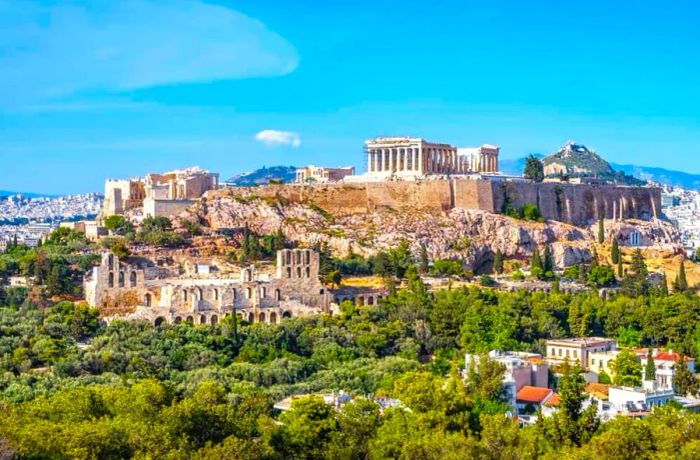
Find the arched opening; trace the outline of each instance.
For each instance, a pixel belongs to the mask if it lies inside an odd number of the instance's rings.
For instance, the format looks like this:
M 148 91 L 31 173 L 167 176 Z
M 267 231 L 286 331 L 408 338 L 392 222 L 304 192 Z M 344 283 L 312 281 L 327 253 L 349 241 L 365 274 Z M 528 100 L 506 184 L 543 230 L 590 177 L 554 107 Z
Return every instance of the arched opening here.
M 365 305 L 365 301 L 364 297 L 358 297 L 357 300 L 357 305 L 363 306 Z
M 215 301 L 218 301 L 219 299 L 219 292 L 217 288 L 213 289 L 213 297 Z
M 218 322 L 218 316 L 216 315 L 212 315 L 210 322 L 212 325 L 216 325 Z
M 195 292 L 196 292 L 196 300 L 200 301 L 203 300 L 203 291 L 201 288 L 197 288 Z
M 276 289 L 275 292 L 275 300 L 280 301 L 281 299 L 281 293 L 280 289 Z
M 283 320 L 284 319 L 292 318 L 292 313 L 289 311 L 285 311 L 282 316 Z
M 186 322 L 190 324 L 194 324 L 194 318 L 192 316 L 188 316 L 186 319 Z
M 180 324 L 182 322 L 182 318 L 178 316 L 178 317 L 175 318 L 174 323 L 176 324 Z
M 188 301 L 188 292 L 186 289 L 182 291 L 183 301 L 186 302 Z
M 311 277 L 310 267 L 306 267 L 306 277 L 309 278 Z
M 204 315 L 200 315 L 200 324 L 206 324 L 207 322 L 206 316 Z
M 260 291 L 261 295 L 261 298 L 266 298 L 266 296 L 267 292 L 266 287 L 262 287 Z
M 253 322 L 254 324 L 254 315 L 252 312 L 248 314 L 248 322 L 252 324 Z
M 262 313 L 259 313 L 258 320 L 260 323 L 265 323 L 265 321 L 266 317 L 264 312 L 260 312 Z
M 159 327 L 165 322 L 165 318 L 163 317 L 157 317 L 154 322 L 155 327 Z
M 374 298 L 373 296 L 369 296 L 367 300 L 367 305 L 374 305 Z
M 137 283 L 137 276 L 136 272 L 132 271 L 130 274 L 130 287 L 135 287 Z
M 114 286 L 114 273 L 112 272 L 110 272 L 108 278 L 108 284 L 109 288 L 113 288 Z
M 250 288 L 246 288 L 246 297 L 249 299 L 253 298 L 252 297 L 252 289 Z
M 113 267 L 114 263 L 114 256 L 111 254 L 109 254 L 108 259 L 108 265 L 110 268 L 111 269 Z
M 382 300 L 382 296 L 377 296 L 377 304 L 380 304 L 378 303 Z
M 232 295 L 234 302 L 237 298 L 237 291 L 234 287 L 234 289 L 232 289 Z
M 301 267 L 297 267 L 296 273 L 297 277 L 297 278 L 301 278 L 302 276 L 302 271 Z
M 118 285 L 121 289 L 122 288 L 125 286 L 125 277 L 124 272 L 120 271 L 118 277 Z
M 308 250 L 306 251 L 305 252 L 305 262 L 307 265 L 310 264 L 310 251 Z
M 292 276 L 292 271 L 291 267 L 287 267 L 286 271 L 287 273 L 287 278 L 291 278 Z
M 269 320 L 270 324 L 276 324 L 277 320 L 277 315 L 275 312 L 271 312 L 270 314 L 270 318 Z
M 144 297 L 145 306 L 150 307 L 152 306 L 152 296 L 150 293 L 146 293 Z

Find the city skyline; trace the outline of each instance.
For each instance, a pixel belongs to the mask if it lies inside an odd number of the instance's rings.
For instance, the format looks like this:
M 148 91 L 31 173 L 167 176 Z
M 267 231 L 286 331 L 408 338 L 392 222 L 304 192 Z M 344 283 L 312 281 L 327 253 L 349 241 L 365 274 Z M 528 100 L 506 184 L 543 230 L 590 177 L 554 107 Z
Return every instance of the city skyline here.
M 551 154 L 570 138 L 595 149 L 609 161 L 700 172 L 700 162 L 692 154 L 698 150 L 698 90 L 694 81 L 699 64 L 690 58 L 700 39 L 695 27 L 699 9 L 689 1 L 672 5 L 592 2 L 580 6 L 549 2 L 525 5 L 518 2 L 470 2 L 468 8 L 451 1 L 429 6 L 416 2 L 318 5 L 307 1 L 297 2 L 294 16 L 278 2 L 177 2 L 166 5 L 136 0 L 107 7 L 61 2 L 40 2 L 21 6 L 0 0 L 0 23 L 7 32 L 0 40 L 0 62 L 7 71 L 0 78 L 0 147 L 5 164 L 0 189 L 55 194 L 101 191 L 104 178 L 126 177 L 196 165 L 229 176 L 265 165 L 364 165 L 362 142 L 377 135 L 409 135 L 459 146 L 500 144 L 503 159 L 519 158 L 530 153 Z

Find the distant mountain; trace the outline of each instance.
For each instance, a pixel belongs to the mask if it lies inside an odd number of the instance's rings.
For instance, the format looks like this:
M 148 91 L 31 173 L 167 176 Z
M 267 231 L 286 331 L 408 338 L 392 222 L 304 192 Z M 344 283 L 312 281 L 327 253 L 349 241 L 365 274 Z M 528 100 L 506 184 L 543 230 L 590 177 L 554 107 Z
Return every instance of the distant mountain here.
M 226 184 L 236 186 L 251 186 L 268 184 L 272 180 L 278 180 L 286 183 L 294 181 L 296 174 L 296 167 L 292 166 L 273 166 L 269 167 L 265 167 L 249 172 L 236 175 L 225 181 Z
M 691 189 L 700 190 L 700 175 L 654 167 L 613 163 L 609 165 L 615 170 L 645 181 L 649 180 L 663 184 L 671 185 Z M 526 157 L 514 159 L 500 159 L 500 168 L 503 173 L 511 175 L 521 175 L 524 169 Z M 540 159 L 544 157 L 540 154 L 533 154 Z
M 0 199 L 2 199 L 10 196 L 14 196 L 20 194 L 27 198 L 44 197 L 52 197 L 52 195 L 39 194 L 35 193 L 18 192 L 12 191 L 0 190 Z
M 614 171 L 610 164 L 606 161 L 593 150 L 581 144 L 576 144 L 570 141 L 556 152 L 544 158 L 542 161 L 544 165 L 544 171 L 546 176 L 556 176 L 562 174 L 571 177 L 581 177 L 608 176 L 614 174 Z
M 679 171 L 669 170 L 662 168 L 631 165 L 611 164 L 615 169 L 620 170 L 627 174 L 643 180 L 649 180 L 660 183 L 670 185 L 691 189 L 700 190 L 700 175 L 687 173 Z

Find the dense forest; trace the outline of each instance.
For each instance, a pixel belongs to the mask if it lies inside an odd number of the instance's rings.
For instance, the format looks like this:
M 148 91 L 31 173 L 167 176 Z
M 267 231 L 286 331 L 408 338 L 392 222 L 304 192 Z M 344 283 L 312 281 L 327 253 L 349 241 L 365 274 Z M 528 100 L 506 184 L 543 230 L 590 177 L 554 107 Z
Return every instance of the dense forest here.
M 620 418 L 604 424 L 582 407 L 584 383 L 581 368 L 565 365 L 557 385 L 562 402 L 556 415 L 523 428 L 508 415 L 501 384 L 503 369 L 483 355 L 491 349 L 543 352 L 545 339 L 589 335 L 617 337 L 624 346 L 665 346 L 696 358 L 700 352 L 700 298 L 691 293 L 639 287 L 602 300 L 596 290 L 578 293 L 503 292 L 475 286 L 429 291 L 416 273 L 421 271 L 401 247 L 370 261 L 374 271 L 405 280 L 401 288 L 391 281 L 391 294 L 378 305 L 360 306 L 344 303 L 338 315 L 288 319 L 276 325 L 254 324 L 228 317 L 218 325 L 166 325 L 156 328 L 145 322 L 100 323 L 98 311 L 70 300 L 81 272 L 93 262 L 85 242 L 70 232 L 59 232 L 38 249 L 16 247 L 0 256 L 0 275 L 26 273 L 41 279 L 42 287 L 0 289 L 0 459 L 77 458 L 413 459 L 646 458 L 698 458 L 700 447 L 700 416 L 670 404 L 642 421 Z M 342 391 L 355 398 L 338 410 L 316 396 L 295 399 L 290 410 L 279 414 L 272 405 L 288 396 Z M 362 260 L 324 261 L 328 272 L 368 271 Z M 479 368 L 464 369 L 464 352 L 482 354 Z M 399 407 L 383 408 L 376 401 L 389 397 L 401 401 Z M 684 383 L 683 392 L 698 393 L 693 379 Z

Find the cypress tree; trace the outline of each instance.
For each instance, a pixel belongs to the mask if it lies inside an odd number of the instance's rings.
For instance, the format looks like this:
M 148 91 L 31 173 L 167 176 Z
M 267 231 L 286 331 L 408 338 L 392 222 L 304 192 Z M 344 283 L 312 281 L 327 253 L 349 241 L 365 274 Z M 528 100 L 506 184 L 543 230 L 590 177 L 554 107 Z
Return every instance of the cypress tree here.
M 598 229 L 598 243 L 600 244 L 604 243 L 605 239 L 605 234 L 604 221 L 602 217 L 600 220 L 599 218 Z
M 620 257 L 617 264 L 618 278 L 620 281 L 623 277 L 623 267 L 622 260 Z
M 664 273 L 662 276 L 661 286 L 660 284 L 659 291 L 661 296 L 666 297 L 669 295 L 668 287 L 666 274 Z
M 554 268 L 554 265 L 551 251 L 549 247 L 550 246 L 545 246 L 545 248 L 543 252 L 543 269 L 544 273 L 553 272 Z
M 686 275 L 684 261 L 683 259 L 680 264 L 680 266 L 678 276 L 678 291 L 681 292 L 685 291 L 688 289 L 688 285 Z
M 532 255 L 531 264 L 531 271 L 538 269 L 541 271 L 543 268 L 541 257 L 538 249 L 537 248 L 533 251 Z
M 503 255 L 500 249 L 497 249 L 497 250 L 494 256 L 493 269 L 494 272 L 498 274 L 502 274 L 503 272 Z
M 419 258 L 419 262 L 418 266 L 420 273 L 424 274 L 428 272 L 429 268 L 429 259 L 426 246 L 422 242 L 420 246 Z
M 655 380 L 655 365 L 653 357 L 653 353 L 651 348 L 648 349 L 646 364 L 645 369 L 645 375 L 644 379 L 648 381 Z
M 613 237 L 611 248 L 611 255 L 612 263 L 617 265 L 620 259 L 620 253 L 619 244 L 617 238 L 618 237 Z

